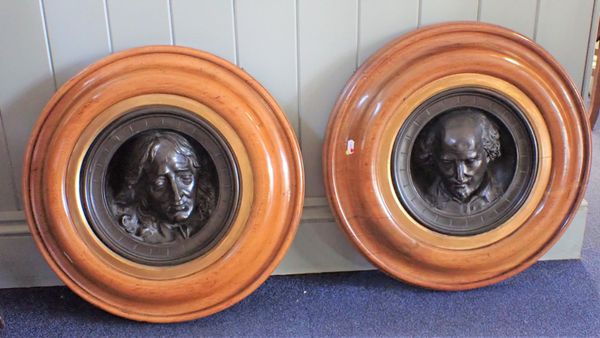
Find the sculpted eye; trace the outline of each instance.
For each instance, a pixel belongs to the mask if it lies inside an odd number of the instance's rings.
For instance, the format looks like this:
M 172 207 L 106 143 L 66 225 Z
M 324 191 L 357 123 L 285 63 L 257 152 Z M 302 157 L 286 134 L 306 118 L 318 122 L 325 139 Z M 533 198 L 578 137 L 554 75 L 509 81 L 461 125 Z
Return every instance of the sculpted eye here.
M 187 184 L 191 184 L 193 180 L 193 175 L 190 173 L 186 173 L 178 175 L 178 177 L 183 183 Z
M 163 188 L 166 184 L 167 183 L 165 178 L 163 177 L 158 177 L 154 182 L 153 184 L 155 188 Z

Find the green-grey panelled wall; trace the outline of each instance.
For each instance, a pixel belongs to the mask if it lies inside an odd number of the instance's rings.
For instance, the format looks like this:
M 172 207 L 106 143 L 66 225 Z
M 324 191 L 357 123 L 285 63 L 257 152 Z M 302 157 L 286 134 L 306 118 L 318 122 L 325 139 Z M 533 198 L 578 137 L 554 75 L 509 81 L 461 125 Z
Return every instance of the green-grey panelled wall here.
M 319 241 L 335 250 L 346 250 L 347 243 L 333 222 L 325 201 L 321 170 L 321 145 L 330 111 L 340 91 L 355 69 L 372 53 L 388 41 L 419 26 L 454 20 L 475 20 L 503 25 L 532 38 L 553 54 L 564 66 L 582 92 L 587 90 L 592 47 L 597 25 L 597 0 L 0 0 L 0 93 L 0 269 L 14 258 L 3 257 L 2 237 L 10 238 L 11 247 L 22 241 L 23 256 L 33 248 L 21 211 L 20 183 L 23 154 L 30 131 L 41 109 L 57 88 L 85 66 L 111 53 L 132 47 L 151 44 L 176 44 L 206 50 L 237 64 L 261 82 L 275 97 L 286 113 L 300 140 L 306 172 L 306 212 L 294 250 L 300 250 L 302 242 L 321 237 Z M 31 272 L 31 283 L 36 284 L 36 272 Z

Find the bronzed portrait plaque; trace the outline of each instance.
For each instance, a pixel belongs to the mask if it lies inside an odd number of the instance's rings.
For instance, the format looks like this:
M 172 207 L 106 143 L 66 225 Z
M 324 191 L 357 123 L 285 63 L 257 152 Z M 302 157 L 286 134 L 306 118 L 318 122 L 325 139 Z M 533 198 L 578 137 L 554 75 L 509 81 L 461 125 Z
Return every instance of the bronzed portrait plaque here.
M 152 265 L 169 265 L 178 264 L 194 258 L 209 250 L 226 233 L 237 210 L 239 185 L 236 162 L 227 144 L 216 130 L 204 120 L 179 108 L 158 106 L 144 108 L 127 114 L 109 125 L 96 139 L 86 155 L 81 173 L 82 179 L 81 193 L 86 215 L 93 229 L 104 244 L 120 255 L 137 262 Z
M 290 245 L 300 222 L 304 198 L 304 176 L 299 144 L 284 113 L 264 87 L 239 67 L 210 53 L 180 46 L 146 46 L 115 53 L 86 68 L 58 89 L 41 113 L 29 141 L 23 165 L 23 203 L 33 238 L 56 275 L 79 296 L 98 307 L 119 316 L 145 322 L 180 322 L 210 315 L 238 302 L 260 286 L 274 270 Z
M 414 218 L 430 229 L 444 234 L 461 236 L 478 234 L 493 229 L 504 222 L 517 211 L 526 197 L 534 180 L 536 168 L 536 148 L 530 125 L 517 106 L 498 94 L 484 89 L 472 88 L 461 88 L 443 92 L 427 100 L 412 113 L 397 135 L 392 157 L 392 170 L 396 192 L 401 202 Z

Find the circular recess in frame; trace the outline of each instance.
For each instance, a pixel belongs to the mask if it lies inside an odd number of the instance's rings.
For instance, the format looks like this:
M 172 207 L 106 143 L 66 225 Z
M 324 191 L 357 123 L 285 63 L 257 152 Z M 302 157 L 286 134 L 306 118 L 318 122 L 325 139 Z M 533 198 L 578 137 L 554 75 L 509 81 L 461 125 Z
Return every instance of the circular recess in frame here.
M 205 121 L 189 112 L 173 107 L 158 107 L 145 108 L 129 113 L 106 127 L 93 143 L 85 158 L 81 169 L 83 205 L 87 218 L 96 234 L 109 247 L 117 253 L 138 263 L 153 265 L 171 265 L 180 264 L 202 255 L 213 247 L 228 231 L 237 212 L 239 201 L 239 178 L 237 164 L 231 149 L 216 129 Z
M 534 182 L 537 165 L 537 150 L 532 128 L 517 106 L 497 93 L 479 88 L 459 88 L 440 93 L 428 99 L 409 116 L 396 137 L 392 157 L 392 171 L 395 189 L 404 207 L 423 225 L 435 231 L 449 235 L 466 236 L 479 234 L 493 229 L 502 224 L 516 212 L 525 200 Z

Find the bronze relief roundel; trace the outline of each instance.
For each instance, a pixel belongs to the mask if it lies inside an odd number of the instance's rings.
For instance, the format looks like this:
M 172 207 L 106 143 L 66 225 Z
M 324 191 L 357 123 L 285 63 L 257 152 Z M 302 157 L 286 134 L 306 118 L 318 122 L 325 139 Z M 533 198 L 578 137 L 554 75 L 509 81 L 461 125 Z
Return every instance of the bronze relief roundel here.
M 392 171 L 396 192 L 404 207 L 425 226 L 440 233 L 459 236 L 475 235 L 498 227 L 514 214 L 524 201 L 531 188 L 537 165 L 535 141 L 531 127 L 518 107 L 495 92 L 482 89 L 466 87 L 443 92 L 427 100 L 412 113 L 396 136 L 392 157 Z
M 302 164 L 298 144 L 284 114 L 266 90 L 241 69 L 213 55 L 188 48 L 168 46 L 150 46 L 116 53 L 90 66 L 62 86 L 45 107 L 30 138 L 23 174 L 24 204 L 33 237 L 46 260 L 65 284 L 86 300 L 114 314 L 137 320 L 155 322 L 175 322 L 206 316 L 235 304 L 257 288 L 274 270 L 293 239 L 301 214 L 304 190 Z
M 115 121 L 101 132 L 90 148 L 81 168 L 83 205 L 88 221 L 98 237 L 115 252 L 136 262 L 152 265 L 171 265 L 191 260 L 209 250 L 228 230 L 238 209 L 239 178 L 236 160 L 229 146 L 216 130 L 205 121 L 188 112 L 172 107 L 157 106 L 144 108 L 131 113 Z
M 590 163 L 590 133 L 581 99 L 574 85 L 557 62 L 545 51 L 529 39 L 507 29 L 489 24 L 462 22 L 429 26 L 400 37 L 371 56 L 354 75 L 339 98 L 331 116 L 323 154 L 327 194 L 339 223 L 353 242 L 371 262 L 394 277 L 416 285 L 443 290 L 459 290 L 485 286 L 508 278 L 530 266 L 556 242 L 574 216 L 586 187 Z

